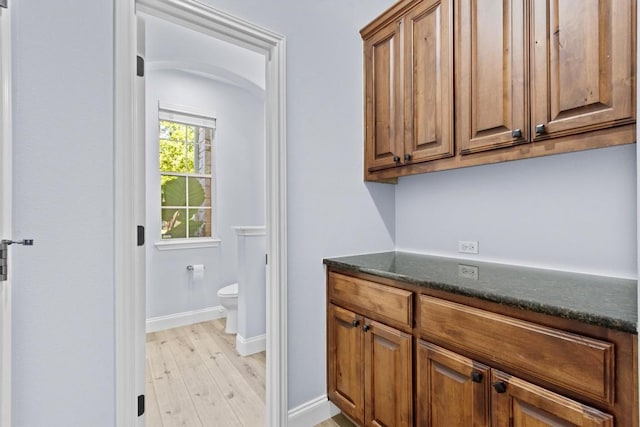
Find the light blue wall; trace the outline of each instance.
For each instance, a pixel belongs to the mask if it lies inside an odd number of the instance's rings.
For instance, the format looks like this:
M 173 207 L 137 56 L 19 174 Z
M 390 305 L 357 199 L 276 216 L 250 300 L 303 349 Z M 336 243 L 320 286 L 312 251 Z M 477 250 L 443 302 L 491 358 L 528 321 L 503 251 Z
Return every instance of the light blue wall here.
M 400 250 L 492 261 L 631 278 L 637 278 L 636 144 L 628 145 L 420 175 L 401 179 L 396 190 L 396 246 Z M 478 240 L 480 250 L 478 255 L 458 254 L 457 249 L 458 240 Z

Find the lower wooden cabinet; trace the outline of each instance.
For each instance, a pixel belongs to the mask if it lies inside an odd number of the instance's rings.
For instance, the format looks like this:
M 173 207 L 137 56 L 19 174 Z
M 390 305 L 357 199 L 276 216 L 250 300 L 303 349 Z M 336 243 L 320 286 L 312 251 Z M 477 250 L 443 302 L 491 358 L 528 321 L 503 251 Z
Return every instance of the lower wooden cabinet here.
M 328 398 L 359 426 L 394 427 L 532 427 L 545 426 L 638 427 L 637 335 L 576 322 L 528 313 L 451 295 L 451 300 L 428 294 L 421 288 L 385 279 L 376 279 L 364 274 L 349 275 L 329 270 L 328 278 L 327 340 L 328 360 Z
M 417 344 L 416 382 L 417 386 L 417 426 L 478 427 L 527 427 L 560 426 L 613 426 L 613 417 L 600 411 L 547 390 L 430 343 L 419 340 Z
M 491 368 L 432 344 L 419 340 L 417 344 L 416 358 L 417 426 L 457 426 L 464 427 L 468 426 L 481 427 L 490 426 L 489 385 Z
M 362 424 L 364 420 L 364 389 L 363 384 L 364 366 L 362 362 L 363 356 L 363 334 L 361 328 L 362 318 L 352 312 L 330 304 L 328 312 L 328 379 L 329 397 L 342 411 L 356 422 Z
M 598 410 L 565 397 L 497 370 L 492 370 L 491 381 L 494 389 L 491 397 L 493 426 L 514 427 L 576 426 L 603 427 L 614 427 L 614 417 Z
M 412 336 L 383 324 L 361 316 L 349 310 L 330 304 L 328 314 L 328 392 L 330 400 L 354 421 L 360 425 L 386 427 L 408 427 L 413 425 L 412 408 L 413 385 L 412 380 Z

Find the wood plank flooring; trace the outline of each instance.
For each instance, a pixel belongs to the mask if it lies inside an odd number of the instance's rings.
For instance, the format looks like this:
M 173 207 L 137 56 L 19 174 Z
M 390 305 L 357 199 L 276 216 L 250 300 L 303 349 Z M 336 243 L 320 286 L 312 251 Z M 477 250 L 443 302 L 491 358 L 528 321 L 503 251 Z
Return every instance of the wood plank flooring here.
M 338 414 L 332 418 L 321 423 L 314 427 L 355 427 L 355 425 L 347 418 L 343 414 Z
M 146 426 L 151 427 L 172 427 L 176 426 L 199 427 L 221 426 L 236 427 L 259 427 L 265 425 L 265 352 L 243 357 L 235 352 L 235 335 L 224 334 L 224 318 L 213 321 L 147 334 L 146 351 L 147 372 L 146 379 Z
M 146 334 L 146 427 L 153 427 L 219 427 L 263 427 L 265 423 L 265 380 L 266 356 L 264 352 L 244 357 L 238 355 L 235 350 L 235 335 L 224 334 L 224 318 L 183 327 Z M 315 426 L 317 427 L 354 427 L 349 420 L 340 414 Z

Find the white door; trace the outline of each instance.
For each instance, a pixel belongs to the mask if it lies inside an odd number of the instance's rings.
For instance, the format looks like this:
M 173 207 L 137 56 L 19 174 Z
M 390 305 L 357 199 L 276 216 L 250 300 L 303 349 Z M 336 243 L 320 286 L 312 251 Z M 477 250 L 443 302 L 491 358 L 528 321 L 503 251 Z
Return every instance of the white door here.
M 0 7 L 0 239 L 11 239 L 11 233 L 11 121 L 10 74 L 10 18 L 8 9 Z M 11 419 L 11 285 L 9 273 L 6 281 L 0 281 L 0 385 L 0 427 L 9 427 Z M 10 266 L 6 264 L 5 269 Z M 7 261 L 10 263 L 10 256 Z

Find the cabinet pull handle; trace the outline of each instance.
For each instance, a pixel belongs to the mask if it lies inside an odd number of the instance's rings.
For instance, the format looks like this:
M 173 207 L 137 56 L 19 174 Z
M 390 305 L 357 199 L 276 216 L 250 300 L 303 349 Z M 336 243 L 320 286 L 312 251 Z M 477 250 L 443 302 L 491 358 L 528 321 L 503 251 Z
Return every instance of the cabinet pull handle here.
M 400 157 L 398 156 L 394 156 L 393 158 L 393 162 L 395 163 L 399 163 L 400 161 Z
M 370 329 L 370 325 L 364 324 L 363 326 L 363 330 L 364 332 L 368 332 Z
M 351 324 L 352 324 L 353 327 L 358 327 L 360 323 L 358 319 L 354 319 Z
M 506 384 L 504 382 L 500 381 L 493 384 L 493 386 L 496 392 L 502 394 L 500 393 L 505 393 L 507 388 Z
M 483 374 L 479 372 L 473 372 L 471 376 L 472 381 L 476 383 L 481 383 L 483 379 Z
M 537 135 L 541 135 L 545 134 L 546 131 L 545 126 L 544 124 L 537 124 L 535 127 L 535 132 Z
M 407 152 L 404 156 L 404 159 L 406 162 L 411 161 L 412 157 L 412 155 L 408 153 Z
M 520 138 L 522 137 L 522 133 L 521 129 L 516 129 L 512 130 L 512 137 L 515 138 Z

